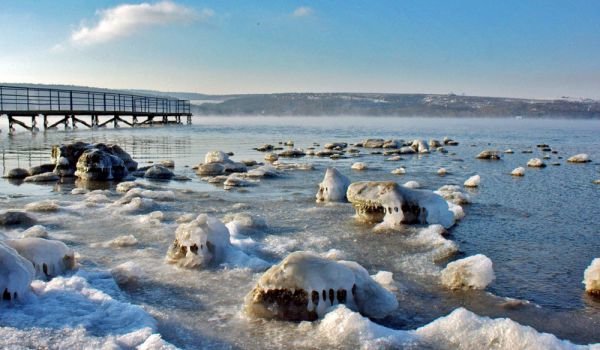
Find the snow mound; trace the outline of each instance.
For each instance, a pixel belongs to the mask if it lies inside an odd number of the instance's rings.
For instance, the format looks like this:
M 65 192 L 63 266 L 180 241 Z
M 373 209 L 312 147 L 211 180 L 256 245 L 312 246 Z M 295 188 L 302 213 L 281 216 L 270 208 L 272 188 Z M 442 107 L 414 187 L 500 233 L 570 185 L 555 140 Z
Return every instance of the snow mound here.
M 475 255 L 449 263 L 441 273 L 441 281 L 444 286 L 451 289 L 485 289 L 495 278 L 492 261 L 487 256 L 480 254 Z

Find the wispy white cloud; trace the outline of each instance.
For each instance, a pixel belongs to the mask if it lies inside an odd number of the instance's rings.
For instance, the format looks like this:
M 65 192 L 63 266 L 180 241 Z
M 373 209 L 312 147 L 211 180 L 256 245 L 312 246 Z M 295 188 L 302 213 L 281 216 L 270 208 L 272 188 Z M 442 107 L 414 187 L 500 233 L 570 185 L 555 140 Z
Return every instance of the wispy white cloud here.
M 297 8 L 293 11 L 292 16 L 297 17 L 306 17 L 311 16 L 314 12 L 314 10 L 310 7 L 304 6 L 302 6 Z
M 70 43 L 77 46 L 85 46 L 108 42 L 120 38 L 129 36 L 149 27 L 179 23 L 184 23 L 199 20 L 205 20 L 215 15 L 214 11 L 210 9 L 205 9 L 199 12 L 189 8 L 177 4 L 171 1 L 162 1 L 157 3 L 123 4 L 115 7 L 97 11 L 98 20 L 96 24 L 92 25 L 82 25 L 70 35 Z

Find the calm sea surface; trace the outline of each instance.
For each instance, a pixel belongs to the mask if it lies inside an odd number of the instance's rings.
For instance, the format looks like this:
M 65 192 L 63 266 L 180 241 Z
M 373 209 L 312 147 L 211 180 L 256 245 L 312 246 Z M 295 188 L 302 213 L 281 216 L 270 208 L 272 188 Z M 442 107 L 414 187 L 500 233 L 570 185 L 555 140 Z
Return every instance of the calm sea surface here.
M 175 173 L 190 177 L 192 181 L 155 184 L 175 192 L 177 201 L 161 202 L 156 209 L 166 214 L 163 220 L 152 225 L 140 222 L 139 215 L 121 215 L 105 207 L 62 211 L 38 215 L 52 238 L 61 239 L 79 253 L 81 267 L 107 269 L 131 260 L 143 268 L 146 277 L 133 287 L 123 289 L 127 301 L 144 306 L 158 322 L 158 330 L 166 340 L 180 347 L 237 347 L 266 348 L 323 346 L 319 339 L 312 340 L 293 323 L 249 321 L 240 315 L 244 297 L 261 274 L 242 269 L 181 270 L 163 262 L 168 245 L 173 241 L 177 216 L 186 213 L 208 213 L 221 218 L 230 213 L 246 212 L 265 219 L 268 227 L 253 236 L 258 245 L 251 252 L 274 264 L 296 249 L 322 253 L 334 248 L 343 252 L 345 259 L 359 262 L 371 273 L 390 270 L 401 287 L 397 293 L 401 308 L 379 323 L 395 329 L 415 329 L 461 306 L 483 316 L 505 317 L 580 344 L 600 342 L 600 300 L 585 295 L 582 282 L 584 269 L 600 254 L 600 185 L 591 183 L 600 177 L 600 121 L 488 119 L 356 118 L 308 118 L 242 117 L 238 118 L 195 118 L 192 126 L 42 132 L 34 135 L 24 132 L 8 137 L 6 125 L 1 125 L 1 173 L 16 167 L 26 168 L 49 162 L 51 145 L 79 140 L 120 144 L 142 167 L 152 161 L 175 160 Z M 464 206 L 466 217 L 450 230 L 450 237 L 461 249 L 450 260 L 483 253 L 493 261 L 496 279 L 485 291 L 449 292 L 439 285 L 439 272 L 449 260 L 433 262 L 434 247 L 414 241 L 413 233 L 373 233 L 372 227 L 355 223 L 351 205 L 318 206 L 313 199 L 326 168 L 334 166 L 353 181 L 372 180 L 416 181 L 433 191 L 446 184 L 461 184 L 473 174 L 481 175 L 481 186 L 469 192 L 474 203 Z M 327 158 L 307 157 L 285 161 L 314 164 L 315 171 L 289 171 L 279 178 L 262 180 L 258 185 L 231 191 L 203 182 L 192 169 L 211 149 L 234 153 L 233 160 L 253 159 L 262 162 L 264 154 L 251 149 L 264 144 L 292 140 L 298 149 L 336 141 L 354 143 L 368 138 L 441 140 L 446 135 L 460 142 L 460 146 L 448 147 L 449 154 L 434 153 L 421 156 L 405 156 L 397 163 L 363 149 L 359 157 L 335 160 Z M 50 198 L 69 206 L 83 199 L 70 193 L 73 188 L 84 185 L 72 182 L 51 185 L 13 184 L 4 179 L 0 180 L 0 209 L 21 208 L 28 203 Z M 524 178 L 511 177 L 509 172 L 534 157 L 545 156 L 535 145 L 545 143 L 559 153 L 550 155 L 545 169 L 527 169 Z M 95 244 L 132 233 L 140 243 L 133 247 L 113 248 Z M 475 156 L 484 149 L 508 150 L 516 151 L 497 162 L 476 160 Z M 592 164 L 568 164 L 565 158 L 578 153 L 590 154 Z M 369 170 L 360 172 L 349 169 L 356 160 L 368 164 Z M 530 302 L 518 306 L 507 306 L 507 297 Z M 402 165 L 408 171 L 401 177 L 389 172 Z M 113 185 L 105 185 L 112 200 L 118 198 Z M 441 166 L 450 172 L 443 178 L 435 173 Z

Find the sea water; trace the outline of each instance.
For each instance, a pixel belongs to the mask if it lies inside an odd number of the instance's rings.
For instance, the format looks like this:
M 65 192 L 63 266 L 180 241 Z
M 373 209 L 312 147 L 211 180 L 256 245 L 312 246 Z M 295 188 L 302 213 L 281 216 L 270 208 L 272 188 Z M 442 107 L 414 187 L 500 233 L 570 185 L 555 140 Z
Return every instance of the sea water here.
M 78 271 L 48 282 L 34 281 L 32 298 L 0 307 L 0 345 L 36 346 L 45 344 L 87 348 L 110 344 L 126 348 L 146 341 L 149 348 L 158 337 L 180 348 L 271 348 L 358 347 L 395 347 L 428 346 L 434 348 L 493 346 L 508 348 L 515 344 L 502 342 L 498 332 L 522 345 L 529 341 L 537 347 L 572 345 L 562 342 L 545 343 L 540 331 L 577 344 L 600 343 L 600 300 L 584 293 L 583 272 L 600 253 L 600 186 L 592 182 L 600 177 L 600 121 L 505 119 L 325 118 L 230 117 L 226 118 L 194 118 L 193 126 L 56 131 L 34 133 L 0 134 L 3 174 L 16 167 L 27 168 L 49 162 L 51 145 L 76 141 L 116 143 L 143 166 L 162 160 L 175 160 L 175 173 L 189 177 L 191 181 L 153 182 L 137 179 L 154 189 L 143 206 L 126 208 L 113 204 L 124 195 L 116 191 L 116 183 L 88 184 L 69 179 L 48 185 L 0 181 L 0 209 L 22 209 L 30 203 L 51 200 L 59 209 L 33 213 L 52 239 L 62 240 L 77 253 Z M 275 264 L 293 251 L 304 250 L 322 254 L 333 252 L 344 259 L 358 262 L 372 274 L 382 271 L 392 272 L 399 308 L 385 319 L 369 320 L 341 307 L 324 321 L 295 323 L 251 319 L 242 312 L 244 299 L 262 272 L 238 266 L 216 266 L 203 269 L 180 269 L 163 261 L 182 215 L 203 213 L 222 219 L 236 213 L 247 213 L 264 223 L 243 233 L 251 239 L 236 244 L 248 254 Z M 356 222 L 351 204 L 324 205 L 315 203 L 315 194 L 327 167 L 335 167 L 354 182 L 366 180 L 417 181 L 425 189 L 435 190 L 446 184 L 462 185 L 469 176 L 480 174 L 481 185 L 467 191 L 473 203 L 462 206 L 466 215 L 443 239 L 432 239 L 423 228 L 410 228 L 397 232 L 374 232 L 373 226 Z M 314 170 L 290 170 L 273 179 L 263 179 L 253 186 L 230 190 L 202 181 L 191 168 L 203 161 L 206 151 L 219 150 L 235 153 L 231 159 L 263 161 L 264 154 L 252 149 L 263 144 L 293 141 L 296 148 L 321 147 L 328 142 L 356 143 L 368 138 L 441 140 L 447 135 L 461 144 L 447 147 L 448 154 L 403 155 L 401 161 L 387 161 L 387 157 L 363 148 L 358 156 L 335 160 L 308 156 L 281 162 L 313 164 Z M 449 291 L 440 283 L 440 272 L 449 261 L 482 253 L 492 260 L 496 279 L 483 291 Z M 526 168 L 525 177 L 511 177 L 510 172 L 532 158 L 547 155 L 547 168 Z M 514 150 L 499 161 L 481 161 L 474 157 L 483 149 Z M 592 163 L 571 165 L 565 159 L 577 153 L 589 153 Z M 23 229 L 2 229 L 0 239 L 20 237 Z M 544 153 L 535 145 L 544 143 L 558 153 Z M 368 170 L 350 170 L 354 162 L 366 163 Z M 343 330 L 339 319 L 358 319 Z M 407 169 L 405 175 L 390 174 L 398 166 Z M 75 195 L 77 187 L 95 192 Z M 441 166 L 449 172 L 443 177 L 436 173 Z M 453 343 L 447 332 L 465 341 Z M 22 344 L 24 334 L 31 340 Z

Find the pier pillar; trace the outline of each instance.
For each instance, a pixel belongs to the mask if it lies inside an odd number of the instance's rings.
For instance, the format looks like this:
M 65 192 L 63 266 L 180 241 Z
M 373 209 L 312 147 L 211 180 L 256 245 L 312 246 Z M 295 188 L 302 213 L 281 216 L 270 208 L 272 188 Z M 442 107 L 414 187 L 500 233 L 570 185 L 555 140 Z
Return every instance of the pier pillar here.
M 187 124 L 190 125 L 192 124 L 192 120 L 191 116 L 188 115 L 187 118 Z
M 48 122 L 47 115 L 43 115 L 43 120 L 44 130 L 47 130 L 48 128 Z
M 9 133 L 14 133 L 15 131 L 14 124 L 14 120 L 12 116 L 10 115 L 8 115 L 9 127 Z
M 163 115 L 162 121 L 163 119 L 163 124 L 167 124 L 168 122 L 168 117 L 165 115 Z

